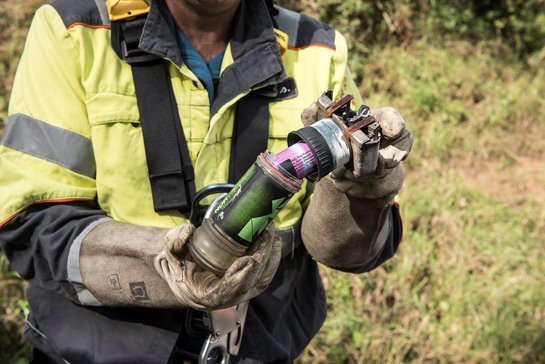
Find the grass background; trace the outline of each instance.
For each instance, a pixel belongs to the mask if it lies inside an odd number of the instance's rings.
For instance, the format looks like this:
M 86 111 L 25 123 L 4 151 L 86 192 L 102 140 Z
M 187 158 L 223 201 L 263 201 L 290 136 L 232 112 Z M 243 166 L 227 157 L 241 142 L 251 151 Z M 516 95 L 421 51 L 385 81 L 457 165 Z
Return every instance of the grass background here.
M 415 138 L 414 150 L 405 165 L 407 176 L 400 198 L 405 229 L 403 243 L 397 256 L 373 272 L 363 275 L 348 275 L 323 268 L 323 276 L 329 298 L 329 316 L 324 326 L 298 361 L 302 363 L 489 363 L 536 363 L 545 361 L 545 201 L 545 4 L 542 0 L 463 1 L 405 0 L 392 1 L 320 0 L 284 1 L 278 2 L 328 22 L 345 34 L 350 44 L 352 68 L 364 98 L 372 108 L 391 104 L 403 113 Z M 0 8 L 0 119 L 0 132 L 6 117 L 10 87 L 32 13 L 42 0 L 20 0 L 2 4 Z M 27 363 L 30 354 L 21 337 L 21 329 L 26 307 L 22 292 L 23 282 L 11 271 L 4 255 L 0 255 L 0 363 Z

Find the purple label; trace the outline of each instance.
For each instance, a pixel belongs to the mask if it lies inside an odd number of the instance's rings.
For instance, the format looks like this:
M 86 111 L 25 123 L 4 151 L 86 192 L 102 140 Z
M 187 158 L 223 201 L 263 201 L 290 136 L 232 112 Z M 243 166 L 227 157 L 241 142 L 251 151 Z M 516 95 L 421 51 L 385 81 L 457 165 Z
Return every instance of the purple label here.
M 284 165 L 288 160 L 295 173 L 297 178 L 301 179 L 313 172 L 316 168 L 316 162 L 309 147 L 304 142 L 299 142 L 284 150 L 272 157 L 272 162 L 277 165 Z

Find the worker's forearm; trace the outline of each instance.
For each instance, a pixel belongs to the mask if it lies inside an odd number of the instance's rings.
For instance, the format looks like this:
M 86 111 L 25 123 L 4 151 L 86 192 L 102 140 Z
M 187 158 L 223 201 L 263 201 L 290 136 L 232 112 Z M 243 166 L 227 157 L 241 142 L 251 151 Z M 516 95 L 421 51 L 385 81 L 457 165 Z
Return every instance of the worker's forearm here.
M 303 240 L 308 251 L 316 260 L 332 268 L 351 271 L 365 271 L 369 265 L 382 251 L 391 231 L 388 216 L 391 209 L 391 204 L 377 204 L 376 201 L 350 197 L 336 189 L 328 176 L 320 181 L 316 186 L 312 200 L 306 212 L 303 220 L 302 231 Z
M 10 262 L 10 266 L 26 280 L 35 285 L 69 298 L 75 302 L 80 303 L 80 296 L 85 294 L 85 289 L 74 275 L 73 265 L 78 263 L 78 256 L 73 254 L 74 243 L 87 227 L 106 216 L 93 202 L 74 202 L 72 203 L 46 203 L 33 205 L 22 211 L 0 228 L 0 242 L 4 251 Z
M 154 267 L 154 260 L 163 249 L 163 239 L 169 229 L 153 227 L 144 227 L 126 224 L 110 220 L 95 226 L 84 238 L 81 244 L 79 266 L 84 285 L 97 299 L 100 304 L 111 306 L 180 307 L 180 303 L 172 292 L 167 283 Z

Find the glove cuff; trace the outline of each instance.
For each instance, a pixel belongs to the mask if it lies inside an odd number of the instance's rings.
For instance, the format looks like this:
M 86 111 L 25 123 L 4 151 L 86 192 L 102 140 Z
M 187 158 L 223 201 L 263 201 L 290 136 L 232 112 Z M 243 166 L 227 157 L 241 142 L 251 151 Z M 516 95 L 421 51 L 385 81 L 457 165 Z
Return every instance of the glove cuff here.
M 180 303 L 176 298 L 165 281 L 157 272 L 154 267 L 154 259 L 163 249 L 163 238 L 170 229 L 151 227 L 144 227 L 126 224 L 114 221 L 109 221 L 97 225 L 82 239 L 79 258 L 81 275 L 84 286 L 96 297 L 101 304 L 108 306 L 131 306 L 164 308 L 171 307 L 180 307 Z
M 388 231 L 387 217 L 393 202 L 389 200 L 373 200 L 352 197 L 337 190 L 330 179 L 326 178 L 317 183 L 313 198 L 304 216 L 302 228 L 303 241 L 310 254 L 318 261 L 330 267 L 343 270 L 358 271 L 357 267 L 363 267 L 380 253 L 385 242 Z

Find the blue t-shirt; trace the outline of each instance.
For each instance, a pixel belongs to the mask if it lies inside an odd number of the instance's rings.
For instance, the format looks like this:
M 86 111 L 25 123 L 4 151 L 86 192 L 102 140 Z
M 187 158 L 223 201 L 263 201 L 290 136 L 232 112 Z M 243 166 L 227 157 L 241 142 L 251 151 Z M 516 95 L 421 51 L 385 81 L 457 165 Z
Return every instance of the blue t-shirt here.
M 207 90 L 208 92 L 210 104 L 211 106 L 214 99 L 215 87 L 219 78 L 221 65 L 224 55 L 224 51 L 218 54 L 207 63 L 203 59 L 187 38 L 183 35 L 181 31 L 177 30 L 178 41 L 179 41 L 181 51 L 184 62 L 188 67 L 199 79 Z

